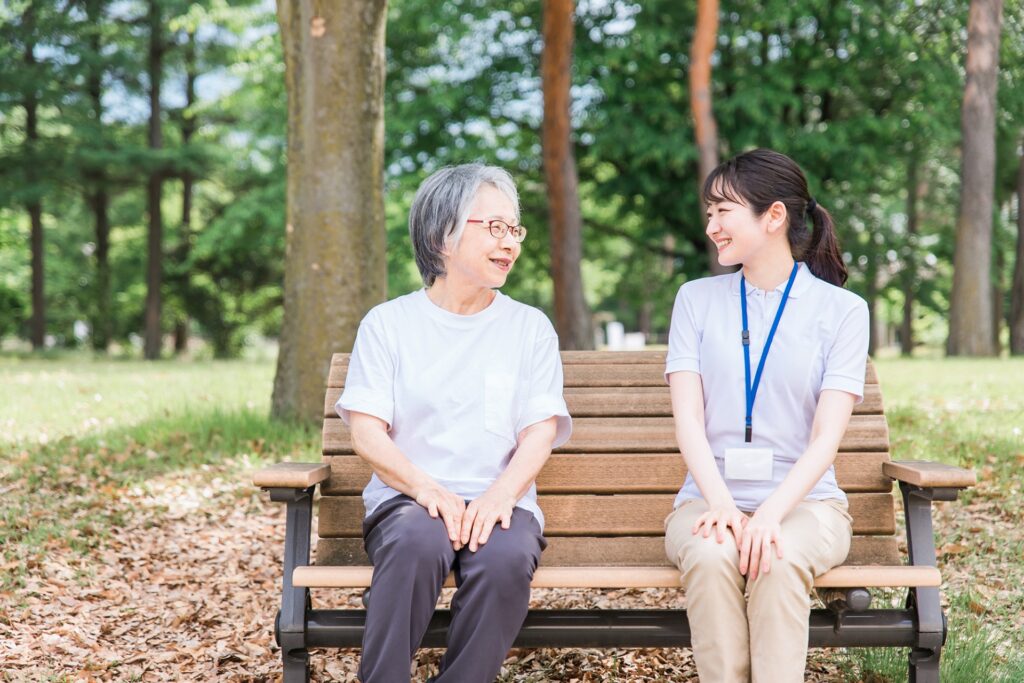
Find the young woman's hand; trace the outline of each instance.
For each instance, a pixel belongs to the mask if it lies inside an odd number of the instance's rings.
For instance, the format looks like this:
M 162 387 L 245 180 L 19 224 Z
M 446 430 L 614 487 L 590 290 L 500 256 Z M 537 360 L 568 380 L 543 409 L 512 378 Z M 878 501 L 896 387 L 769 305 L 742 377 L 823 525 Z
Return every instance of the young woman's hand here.
M 512 515 L 516 500 L 514 496 L 503 489 L 492 486 L 484 494 L 470 502 L 463 517 L 460 538 L 462 545 L 468 545 L 470 552 L 476 552 L 480 546 L 486 543 L 495 525 L 500 522 L 502 528 L 507 530 L 510 526 Z
M 747 576 L 748 581 L 755 580 L 760 573 L 770 573 L 772 552 L 772 545 L 774 545 L 776 557 L 781 560 L 783 556 L 783 550 L 781 538 L 781 520 L 777 519 L 771 512 L 765 512 L 762 507 L 749 520 L 745 527 L 739 544 L 740 554 L 740 560 L 739 569 L 740 573 Z
M 730 503 L 710 507 L 708 511 L 701 515 L 696 521 L 692 528 L 693 535 L 700 533 L 705 538 L 709 538 L 715 532 L 717 543 L 724 543 L 727 533 L 731 533 L 739 548 L 744 528 L 749 519 L 731 502 Z
M 414 501 L 425 508 L 433 519 L 441 517 L 444 522 L 454 549 L 459 550 L 463 545 L 460 536 L 463 520 L 466 510 L 466 505 L 463 499 L 434 481 L 415 492 Z

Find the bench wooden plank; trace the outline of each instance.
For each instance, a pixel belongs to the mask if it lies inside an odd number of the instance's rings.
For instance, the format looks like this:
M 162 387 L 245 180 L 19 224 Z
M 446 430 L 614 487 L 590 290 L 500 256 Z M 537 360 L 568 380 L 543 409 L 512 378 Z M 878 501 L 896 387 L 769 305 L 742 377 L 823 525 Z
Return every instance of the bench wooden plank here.
M 597 352 L 561 351 L 566 387 L 573 386 L 665 386 L 664 371 L 665 351 L 615 352 Z M 339 354 L 333 356 L 328 379 L 328 387 L 343 387 L 350 354 Z M 866 368 L 866 384 L 878 384 L 877 372 L 869 358 Z
M 545 567 L 562 566 L 671 566 L 665 554 L 663 537 L 638 536 L 612 537 L 581 536 L 577 537 L 553 537 L 548 539 L 548 546 L 541 556 L 540 564 Z M 893 536 L 853 536 L 850 552 L 844 563 L 848 565 L 901 565 L 897 538 Z M 361 538 L 319 538 L 316 547 L 316 564 L 323 566 L 347 566 L 370 565 Z
M 919 487 L 941 487 L 964 488 L 974 486 L 977 482 L 975 471 L 941 463 L 922 461 L 895 461 L 887 463 L 883 466 L 883 471 L 887 476 Z
M 545 534 L 549 536 L 656 536 L 664 534 L 663 521 L 672 509 L 674 494 L 625 494 L 621 495 L 540 495 L 538 502 L 546 517 Z M 854 533 L 870 535 L 892 534 L 896 531 L 892 495 L 888 493 L 858 493 L 849 496 Z M 357 537 L 361 535 L 361 524 L 364 514 L 361 496 L 329 496 L 321 498 L 318 534 L 322 537 Z
M 649 454 L 569 454 L 557 453 L 552 455 L 537 479 L 538 492 L 543 493 L 665 493 L 678 491 L 686 475 L 686 468 L 679 453 Z M 889 454 L 884 452 L 870 453 L 839 453 L 836 462 L 836 476 L 840 487 L 847 492 L 892 491 L 892 480 L 882 474 L 882 464 L 889 461 Z M 324 461 L 331 465 L 331 478 L 322 484 L 321 491 L 324 495 L 351 495 L 361 493 L 371 475 L 370 466 L 356 455 L 326 456 Z
M 584 417 L 619 416 L 672 416 L 670 394 L 667 386 L 661 387 L 631 387 L 619 388 L 597 387 L 571 387 L 564 390 L 564 394 L 570 414 L 575 418 Z M 881 414 L 884 410 L 879 384 L 865 385 L 865 396 L 863 402 L 854 407 L 854 415 Z M 329 418 L 337 417 L 334 407 L 343 390 L 342 386 L 327 388 L 324 409 L 324 417 Z
M 269 488 L 307 488 L 325 480 L 330 476 L 331 470 L 328 463 L 308 463 L 282 462 L 257 471 L 253 475 L 253 484 L 258 487 Z
M 568 442 L 556 451 L 566 453 L 653 452 L 671 452 L 677 448 L 672 417 L 619 417 L 615 418 L 574 418 L 573 434 Z M 876 452 L 887 451 L 889 446 L 888 426 L 884 415 L 853 415 L 840 446 L 840 452 Z M 323 420 L 323 455 L 339 455 L 353 453 L 348 429 L 340 418 Z
M 531 586 L 535 588 L 680 588 L 679 571 L 673 567 L 541 567 L 536 570 Z M 813 585 L 817 588 L 838 588 L 916 586 L 940 586 L 941 576 L 937 567 L 919 566 L 844 566 L 835 568 L 816 578 Z M 345 567 L 308 566 L 296 568 L 293 573 L 293 585 L 303 587 L 368 588 L 372 577 L 372 567 Z M 444 585 L 455 586 L 453 575 L 449 575 Z

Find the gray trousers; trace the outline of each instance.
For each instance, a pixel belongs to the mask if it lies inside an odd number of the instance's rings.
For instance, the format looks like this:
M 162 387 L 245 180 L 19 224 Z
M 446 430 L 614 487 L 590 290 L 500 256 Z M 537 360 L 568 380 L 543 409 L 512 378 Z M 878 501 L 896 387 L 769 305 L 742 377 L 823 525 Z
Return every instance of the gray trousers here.
M 486 544 L 473 553 L 466 548 L 454 551 L 443 521 L 429 517 L 427 510 L 402 494 L 381 504 L 363 523 L 364 546 L 374 567 L 358 677 L 365 683 L 396 683 L 409 681 L 411 662 L 431 619 L 445 578 L 454 569 L 457 588 L 451 604 L 452 620 L 436 683 L 488 683 L 494 680 L 527 614 L 531 580 L 546 543 L 536 518 L 528 511 L 515 507 L 508 531 L 496 525 Z

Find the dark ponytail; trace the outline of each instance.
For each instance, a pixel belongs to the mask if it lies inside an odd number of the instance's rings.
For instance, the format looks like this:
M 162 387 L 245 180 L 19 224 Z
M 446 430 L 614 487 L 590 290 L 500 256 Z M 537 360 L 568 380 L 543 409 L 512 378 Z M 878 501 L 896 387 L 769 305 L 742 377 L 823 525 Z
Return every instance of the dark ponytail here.
M 757 217 L 763 215 L 774 202 L 779 201 L 786 205 L 789 222 L 787 236 L 794 259 L 804 261 L 815 276 L 834 285 L 843 286 L 849 276 L 843 260 L 833 220 L 829 212 L 810 196 L 805 176 L 797 164 L 786 155 L 767 149 L 756 149 L 736 156 L 720 165 L 710 173 L 704 184 L 702 196 L 706 203 L 729 201 L 746 204 Z

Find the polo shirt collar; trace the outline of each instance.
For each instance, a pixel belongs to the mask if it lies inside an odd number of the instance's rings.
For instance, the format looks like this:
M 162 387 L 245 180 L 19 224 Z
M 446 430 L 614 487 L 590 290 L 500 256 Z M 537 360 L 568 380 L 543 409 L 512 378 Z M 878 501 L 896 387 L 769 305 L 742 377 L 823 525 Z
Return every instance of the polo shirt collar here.
M 797 298 L 808 289 L 816 278 L 809 270 L 804 262 L 798 262 L 799 266 L 796 278 L 789 294 L 790 298 Z M 730 288 L 734 296 L 739 296 L 742 273 L 742 268 L 732 274 L 732 280 Z M 755 286 L 748 282 L 745 284 L 748 296 L 758 291 Z M 784 293 L 788 279 L 780 283 L 774 290 L 781 294 Z

